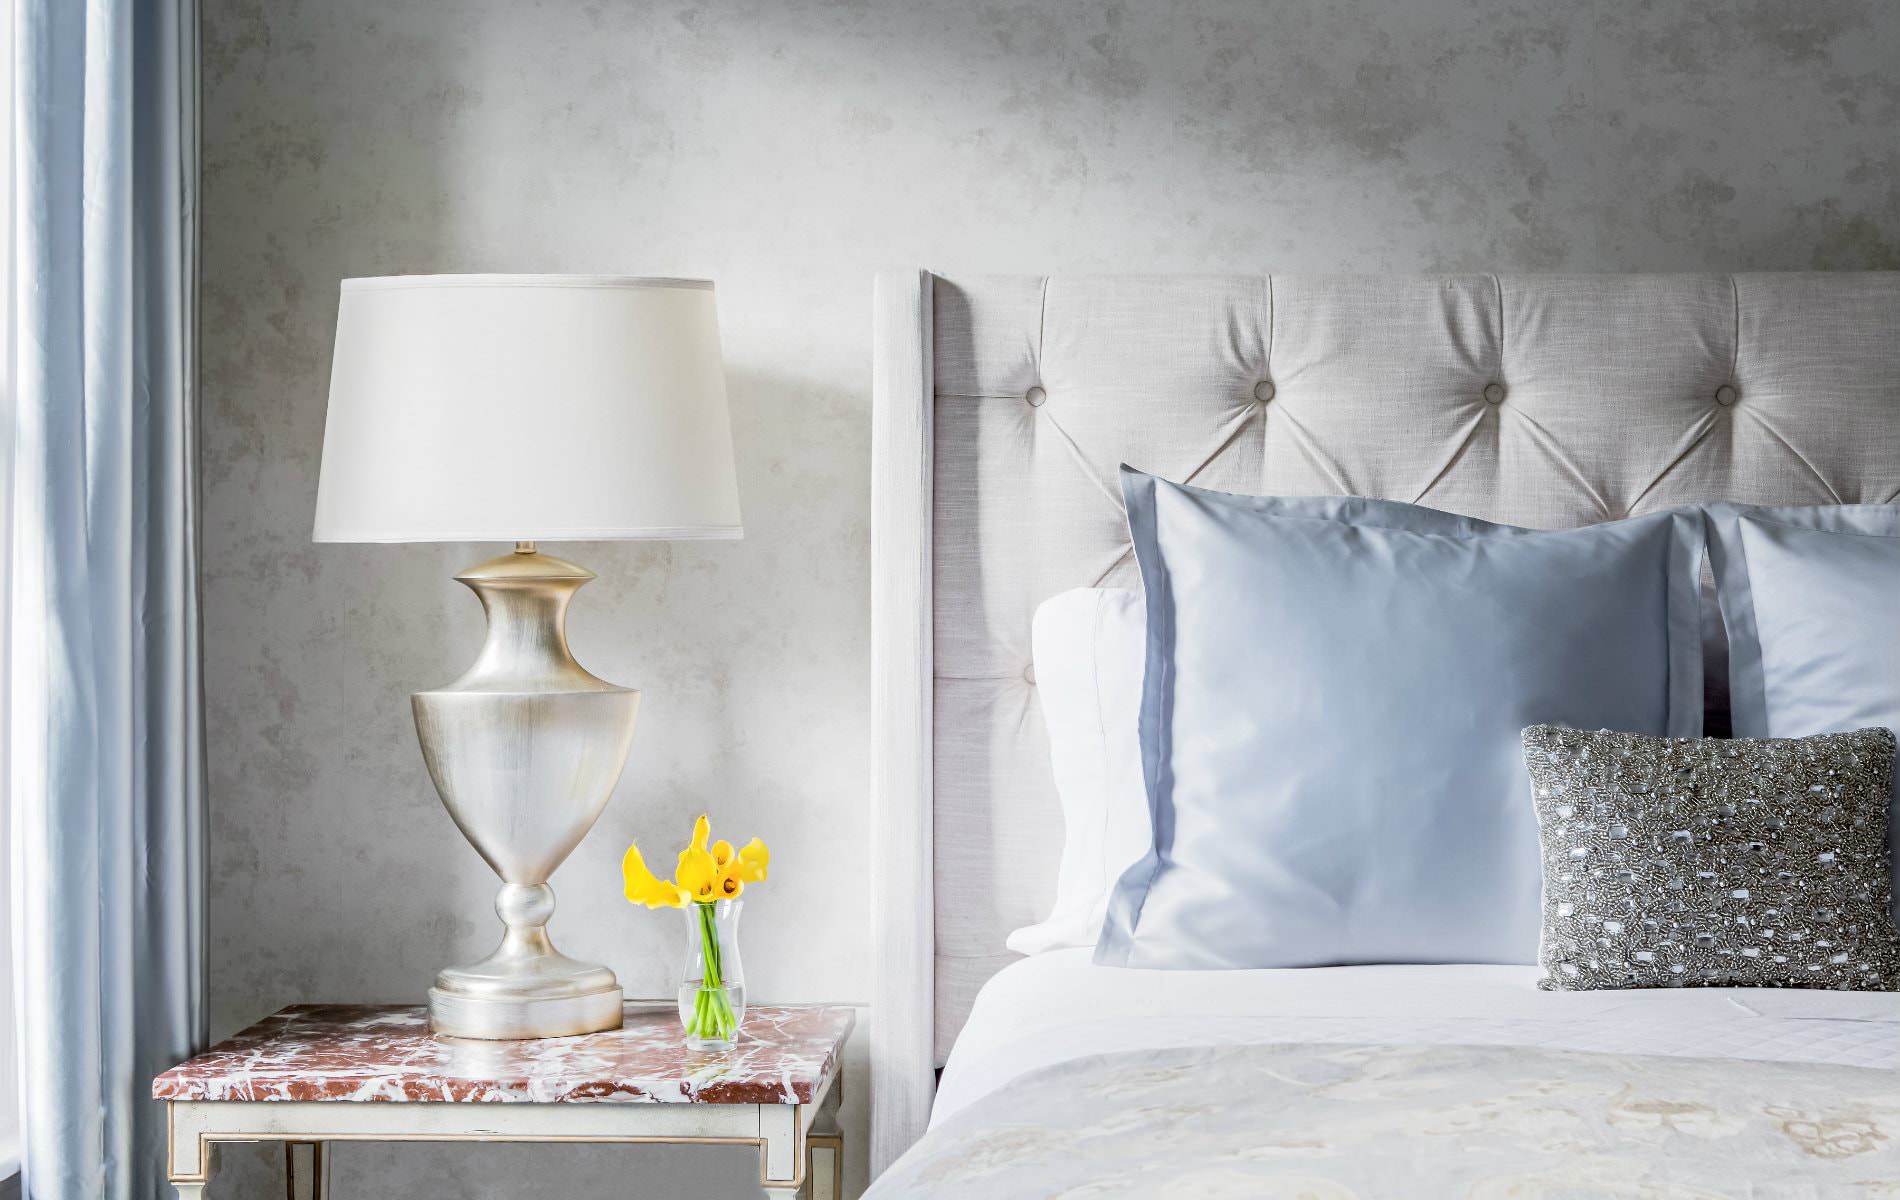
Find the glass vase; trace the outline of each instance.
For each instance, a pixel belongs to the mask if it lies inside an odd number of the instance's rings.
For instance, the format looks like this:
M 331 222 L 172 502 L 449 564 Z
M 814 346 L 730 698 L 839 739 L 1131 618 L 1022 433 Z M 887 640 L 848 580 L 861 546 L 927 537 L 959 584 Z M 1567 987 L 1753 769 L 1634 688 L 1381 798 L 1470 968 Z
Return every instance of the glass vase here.
M 743 902 L 730 899 L 684 905 L 687 941 L 684 976 L 678 992 L 678 1010 L 690 1049 L 719 1052 L 733 1049 L 745 1014 L 743 971 L 738 942 L 738 928 Z

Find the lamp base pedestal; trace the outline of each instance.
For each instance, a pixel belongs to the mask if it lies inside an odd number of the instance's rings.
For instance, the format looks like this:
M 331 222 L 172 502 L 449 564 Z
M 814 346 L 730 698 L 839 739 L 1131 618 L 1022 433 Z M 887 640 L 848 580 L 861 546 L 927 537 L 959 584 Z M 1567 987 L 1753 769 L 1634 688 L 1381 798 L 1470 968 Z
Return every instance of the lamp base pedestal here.
M 514 1040 L 572 1036 L 622 1027 L 623 990 L 614 983 L 599 991 L 577 996 L 526 997 L 481 996 L 434 987 L 429 990 L 431 1030 L 442 1036 L 484 1040 Z
M 429 993 L 431 1028 L 440 1035 L 485 1040 L 510 1040 L 570 1036 L 618 1028 L 622 1025 L 622 990 L 609 968 L 572 959 L 553 948 L 545 927 L 554 910 L 554 895 L 547 885 L 504 884 L 495 907 L 505 926 L 502 942 L 490 956 L 477 964 L 442 969 Z

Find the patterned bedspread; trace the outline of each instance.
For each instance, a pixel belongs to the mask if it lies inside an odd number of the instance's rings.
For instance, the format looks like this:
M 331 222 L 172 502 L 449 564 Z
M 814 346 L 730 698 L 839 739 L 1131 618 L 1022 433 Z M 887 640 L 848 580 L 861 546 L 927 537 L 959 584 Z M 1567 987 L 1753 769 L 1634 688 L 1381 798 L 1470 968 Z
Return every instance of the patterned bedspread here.
M 1357 1046 L 1281 1044 L 1136 1051 L 1074 1060 L 1027 1075 L 955 1116 L 915 1145 L 866 1193 L 866 1200 L 1155 1197 L 1164 1200 L 1395 1197 L 1525 1200 L 1536 1197 L 1785 1198 L 1900 1198 L 1900 1072 L 1822 1065 L 1595 1054 L 1490 1046 Z

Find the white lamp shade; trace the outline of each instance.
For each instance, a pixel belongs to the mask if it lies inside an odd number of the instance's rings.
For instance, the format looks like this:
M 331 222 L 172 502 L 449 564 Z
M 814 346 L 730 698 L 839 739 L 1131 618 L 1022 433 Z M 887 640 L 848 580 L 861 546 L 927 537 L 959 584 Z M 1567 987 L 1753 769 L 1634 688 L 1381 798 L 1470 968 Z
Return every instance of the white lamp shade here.
M 705 281 L 588 276 L 446 275 L 344 280 L 342 286 L 314 531 L 318 542 L 484 541 L 733 538 L 742 534 L 712 284 Z

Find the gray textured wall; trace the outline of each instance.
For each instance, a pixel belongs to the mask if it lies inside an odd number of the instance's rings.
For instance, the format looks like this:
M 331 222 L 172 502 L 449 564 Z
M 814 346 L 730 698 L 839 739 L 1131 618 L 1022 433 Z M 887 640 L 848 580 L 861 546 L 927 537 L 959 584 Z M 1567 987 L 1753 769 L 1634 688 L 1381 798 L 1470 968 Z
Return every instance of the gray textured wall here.
M 477 605 L 448 578 L 490 547 L 314 547 L 309 542 L 337 279 L 353 274 L 469 270 L 704 274 L 719 280 L 747 529 L 743 544 L 575 547 L 600 574 L 573 615 L 577 652 L 596 673 L 647 690 L 633 761 L 614 805 L 560 876 L 556 934 L 568 950 L 610 963 L 635 994 L 667 991 L 680 934 L 671 915 L 629 910 L 617 897 L 617 853 L 630 836 L 670 843 L 703 806 L 737 839 L 759 832 L 775 847 L 775 876 L 746 914 L 752 992 L 763 999 L 864 1001 L 868 992 L 866 895 L 869 276 L 876 267 L 923 264 L 949 270 L 1652 270 L 1900 267 L 1899 10 L 1879 0 L 1625 5 L 1574 0 L 1113 4 L 870 0 L 797 4 L 358 0 L 204 0 L 203 421 L 214 1026 L 221 1035 L 292 1000 L 415 1000 L 438 965 L 489 949 L 491 876 L 439 810 L 413 743 L 405 695 L 459 674 L 480 634 Z M 551 1182 L 580 1195 L 625 1195 L 630 1178 L 667 1195 L 703 1171 L 703 1195 L 744 1194 L 754 1169 L 745 1152 L 347 1148 L 336 1155 L 341 1196 L 511 1196 Z M 214 1195 L 278 1195 L 270 1156 L 236 1151 Z

